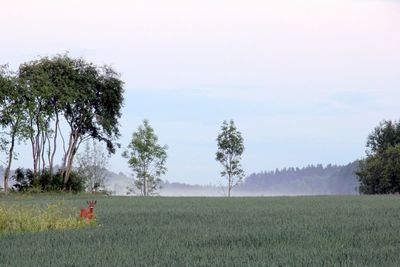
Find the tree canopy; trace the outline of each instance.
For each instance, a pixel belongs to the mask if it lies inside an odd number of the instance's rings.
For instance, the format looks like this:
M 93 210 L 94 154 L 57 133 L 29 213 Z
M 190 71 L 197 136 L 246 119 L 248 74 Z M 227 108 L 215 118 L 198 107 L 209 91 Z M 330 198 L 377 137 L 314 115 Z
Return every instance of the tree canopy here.
M 368 137 L 367 144 L 367 156 L 365 159 L 360 161 L 360 166 L 356 173 L 360 182 L 360 192 L 367 194 L 379 194 L 400 193 L 400 121 L 383 121 L 373 131 Z

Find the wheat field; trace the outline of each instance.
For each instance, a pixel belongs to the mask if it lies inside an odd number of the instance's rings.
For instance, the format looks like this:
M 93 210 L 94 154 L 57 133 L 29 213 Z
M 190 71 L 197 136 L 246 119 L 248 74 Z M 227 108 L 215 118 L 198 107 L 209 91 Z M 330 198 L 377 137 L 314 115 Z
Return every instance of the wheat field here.
M 57 230 L 52 229 L 47 231 L 10 233 L 0 235 L 0 266 L 400 266 L 400 198 L 396 196 L 328 196 L 284 197 L 225 198 L 109 197 L 96 196 L 97 204 L 95 211 L 97 219 L 96 225 L 79 229 Z M 86 206 L 86 200 L 92 196 L 66 195 L 40 195 L 21 197 L 0 197 L 1 205 L 46 205 L 60 201 L 78 213 L 78 208 Z

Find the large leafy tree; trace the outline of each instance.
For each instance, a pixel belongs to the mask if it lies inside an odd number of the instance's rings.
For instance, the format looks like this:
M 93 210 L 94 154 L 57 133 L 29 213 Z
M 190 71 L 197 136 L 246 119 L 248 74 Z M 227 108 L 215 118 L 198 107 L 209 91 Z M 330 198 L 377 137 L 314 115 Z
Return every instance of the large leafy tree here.
M 123 153 L 123 156 L 128 159 L 128 162 L 134 174 L 134 185 L 139 190 L 141 195 L 146 196 L 154 194 L 160 187 L 161 180 L 160 176 L 166 173 L 167 169 L 165 165 L 167 157 L 167 145 L 162 146 L 158 144 L 158 138 L 153 129 L 150 125 L 148 120 L 144 120 L 142 125 L 138 128 L 137 132 L 134 132 L 130 143 L 127 150 Z
M 64 139 L 60 130 L 60 122 L 67 102 L 71 97 L 71 93 L 76 89 L 74 79 L 74 60 L 65 55 L 59 55 L 51 58 L 45 57 L 25 63 L 21 64 L 19 68 L 19 79 L 24 86 L 27 93 L 26 101 L 26 117 L 28 118 L 30 126 L 30 139 L 32 147 L 33 165 L 33 170 L 34 176 L 37 176 L 41 168 L 43 172 L 48 167 L 51 176 L 53 172 L 54 158 L 56 153 L 58 140 L 60 134 L 64 145 Z
M 110 154 L 115 152 L 116 140 L 120 135 L 118 126 L 123 100 L 123 84 L 118 73 L 109 66 L 98 66 L 81 58 L 75 59 L 65 55 L 61 55 L 51 58 L 43 58 L 23 64 L 18 71 L 26 89 L 30 92 L 27 102 L 28 117 L 32 123 L 31 132 L 32 152 L 34 160 L 34 170 L 36 174 L 41 162 L 45 169 L 45 146 L 47 141 L 48 151 L 48 160 L 51 172 L 57 143 L 56 139 L 59 133 L 62 137 L 59 125 L 61 117 L 69 127 L 69 133 L 64 150 L 62 169 L 64 180 L 64 185 L 66 185 L 72 170 L 73 162 L 80 145 L 91 138 L 105 143 Z M 49 140 L 53 137 L 53 143 Z
M 241 157 L 244 151 L 243 137 L 236 127 L 233 120 L 228 121 L 224 121 L 221 127 L 221 131 L 217 137 L 217 141 L 218 149 L 216 153 L 216 160 L 222 164 L 223 168 L 221 172 L 221 176 L 226 178 L 228 181 L 227 189 L 228 193 L 228 197 L 230 197 L 232 189 L 240 183 L 244 177 L 245 173 L 240 164 Z
M 75 90 L 69 94 L 69 99 L 66 101 L 63 113 L 66 120 L 70 128 L 69 142 L 67 150 L 64 157 L 64 184 L 68 181 L 69 175 L 72 169 L 73 160 L 80 145 L 85 141 L 90 139 L 94 139 L 105 143 L 107 148 L 110 153 L 115 153 L 116 140 L 120 135 L 118 121 L 121 115 L 121 110 L 123 102 L 123 83 L 120 79 L 118 74 L 111 67 L 107 66 L 99 67 L 82 59 L 75 59 L 73 62 L 74 70 L 72 79 L 74 83 Z
M 8 183 L 12 161 L 16 156 L 15 149 L 15 145 L 24 138 L 27 129 L 25 125 L 24 108 L 24 92 L 19 85 L 17 77 L 9 70 L 7 66 L 0 66 L 0 128 L 1 126 L 0 146 L 1 150 L 5 152 L 6 156 L 6 165 L 4 173 L 4 190 L 6 194 L 8 190 Z
M 363 161 L 361 159 L 359 169 L 355 172 L 360 182 L 360 192 L 367 194 L 377 194 L 400 193 L 400 122 L 392 121 L 382 121 L 368 137 L 367 144 L 367 156 Z

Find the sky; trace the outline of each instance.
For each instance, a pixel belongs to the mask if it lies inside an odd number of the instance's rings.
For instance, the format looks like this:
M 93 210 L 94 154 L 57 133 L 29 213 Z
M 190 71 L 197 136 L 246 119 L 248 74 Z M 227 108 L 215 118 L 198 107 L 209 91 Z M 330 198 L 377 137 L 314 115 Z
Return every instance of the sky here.
M 215 161 L 216 139 L 223 119 L 233 119 L 244 138 L 245 149 L 242 164 L 247 174 L 291 166 L 300 167 L 310 164 L 345 164 L 365 156 L 366 137 L 384 119 L 399 120 L 400 108 L 400 1 L 376 0 L 273 0 L 201 0 L 141 0 L 137 1 L 65 0 L 0 0 L 0 64 L 8 64 L 15 69 L 23 62 L 68 51 L 70 56 L 84 58 L 99 65 L 108 64 L 120 73 L 125 85 L 125 100 L 122 117 L 120 121 L 122 136 L 119 142 L 126 148 L 133 133 L 144 119 L 149 119 L 161 143 L 168 145 L 168 173 L 162 178 L 171 181 L 195 184 L 219 184 L 220 165 Z M 118 172 L 130 173 L 126 159 L 121 158 L 122 148 L 110 160 L 109 169 Z M 19 159 L 13 166 L 30 166 L 29 149 L 19 146 Z

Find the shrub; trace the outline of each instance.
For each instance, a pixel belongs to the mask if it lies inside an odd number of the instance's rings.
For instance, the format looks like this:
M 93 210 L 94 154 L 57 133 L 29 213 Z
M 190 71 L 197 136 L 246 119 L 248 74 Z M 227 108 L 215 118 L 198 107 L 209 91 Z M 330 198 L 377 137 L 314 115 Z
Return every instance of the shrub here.
M 62 174 L 60 169 L 57 173 L 51 174 L 47 169 L 40 175 L 35 179 L 33 173 L 30 169 L 24 169 L 18 168 L 12 178 L 15 182 L 13 189 L 19 192 L 28 192 L 32 193 L 37 192 L 47 192 L 60 191 L 65 189 L 72 192 L 80 192 L 84 191 L 84 187 L 85 179 L 82 175 L 74 171 L 70 174 L 70 177 L 66 185 L 66 188 L 63 187 L 63 179 Z

